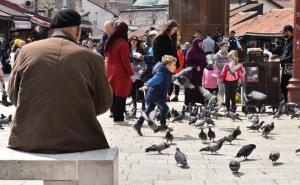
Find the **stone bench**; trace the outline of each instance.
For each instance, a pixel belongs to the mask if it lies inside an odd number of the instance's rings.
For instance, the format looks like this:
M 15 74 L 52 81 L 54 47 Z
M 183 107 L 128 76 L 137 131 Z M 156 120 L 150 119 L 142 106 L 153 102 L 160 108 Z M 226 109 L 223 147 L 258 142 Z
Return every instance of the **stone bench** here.
M 118 160 L 119 154 L 117 149 L 112 148 L 108 149 L 91 151 L 80 153 L 56 154 L 38 154 L 21 152 L 2 147 L 0 149 L 0 180 L 43 180 L 45 185 L 118 185 L 118 175 L 119 171 L 118 164 Z

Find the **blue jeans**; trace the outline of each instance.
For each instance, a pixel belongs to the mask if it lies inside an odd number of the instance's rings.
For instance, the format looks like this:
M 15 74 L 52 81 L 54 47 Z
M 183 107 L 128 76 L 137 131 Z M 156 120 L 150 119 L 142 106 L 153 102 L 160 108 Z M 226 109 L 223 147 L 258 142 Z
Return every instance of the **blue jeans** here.
M 159 108 L 160 112 L 160 124 L 162 125 L 166 125 L 166 121 L 167 115 L 169 111 L 169 108 L 167 104 L 165 103 L 167 102 L 152 102 L 154 103 L 149 103 L 145 111 L 145 113 L 148 117 L 150 113 L 154 110 L 156 106 Z M 136 125 L 140 126 L 140 128 L 143 124 L 145 120 L 143 116 L 141 116 L 136 123 Z

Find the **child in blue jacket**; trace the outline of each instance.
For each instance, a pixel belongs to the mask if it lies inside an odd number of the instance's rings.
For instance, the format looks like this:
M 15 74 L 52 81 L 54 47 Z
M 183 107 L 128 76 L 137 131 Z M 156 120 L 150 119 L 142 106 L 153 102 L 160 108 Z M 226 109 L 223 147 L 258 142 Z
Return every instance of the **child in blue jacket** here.
M 161 126 L 157 127 L 151 120 L 148 120 L 148 126 L 156 132 L 167 129 L 166 120 L 167 115 L 169 111 L 169 108 L 167 104 L 167 97 L 169 85 L 171 84 L 172 78 L 172 73 L 174 73 L 176 69 L 176 64 L 177 60 L 174 56 L 166 55 L 162 57 L 162 61 L 156 64 L 153 69 L 153 77 L 146 82 L 144 86 L 139 90 L 144 91 L 148 91 L 146 95 L 146 101 L 148 105 L 144 113 L 148 118 L 150 113 L 154 110 L 157 105 L 160 111 L 160 122 Z M 141 116 L 138 120 L 133 126 L 134 130 L 141 136 L 142 136 L 141 128 L 145 120 L 145 116 Z

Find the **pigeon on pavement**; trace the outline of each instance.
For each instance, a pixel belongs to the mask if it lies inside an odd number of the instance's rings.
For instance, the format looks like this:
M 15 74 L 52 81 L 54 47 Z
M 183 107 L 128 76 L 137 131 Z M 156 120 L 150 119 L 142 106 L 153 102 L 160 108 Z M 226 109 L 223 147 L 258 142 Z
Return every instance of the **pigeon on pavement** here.
M 174 130 L 169 128 L 167 132 L 166 131 L 165 139 L 167 140 L 167 144 L 170 140 L 171 144 L 174 138 L 174 136 L 170 133 Z
M 236 156 L 236 157 L 241 158 L 239 157 L 244 157 L 247 161 L 247 158 L 252 152 L 256 147 L 256 145 L 254 144 L 248 144 L 250 145 L 243 146 L 239 151 Z
M 212 153 L 212 154 L 216 152 L 222 148 L 224 141 L 225 140 L 221 140 L 215 143 L 212 143 L 208 146 L 201 149 L 200 148 L 200 152 L 204 151 L 208 151 Z
M 235 160 L 231 160 L 233 161 L 230 161 L 229 166 L 230 170 L 234 173 L 238 173 L 238 172 L 240 168 L 240 162 Z
M 280 157 L 280 153 L 276 151 L 274 151 L 270 153 L 269 158 L 272 162 L 272 163 L 276 163 L 276 162 Z
M 201 130 L 199 134 L 199 139 L 203 140 L 201 141 L 204 142 L 207 140 L 207 135 L 203 130 L 203 128 L 201 128 Z
M 263 131 L 262 135 L 266 137 L 267 139 L 267 137 L 274 128 L 275 126 L 274 127 L 274 122 L 270 123 L 272 124 L 267 124 L 262 127 L 261 130 L 263 130 Z
M 147 152 L 156 151 L 160 153 L 162 153 L 160 152 L 170 147 L 170 144 L 164 143 L 162 143 L 157 145 L 155 144 L 145 149 L 146 154 Z
M 263 124 L 266 122 L 262 121 L 258 124 L 254 124 L 250 126 L 246 127 L 250 130 L 255 130 L 259 132 L 259 130 L 263 125 Z
M 212 127 L 209 127 L 208 136 L 210 141 L 212 140 L 215 141 L 213 140 L 217 137 L 216 136 L 215 132 L 210 128 Z
M 176 148 L 175 159 L 177 163 L 177 165 L 180 164 L 182 168 L 184 168 L 188 166 L 187 160 L 185 154 L 182 152 L 181 152 L 179 148 Z

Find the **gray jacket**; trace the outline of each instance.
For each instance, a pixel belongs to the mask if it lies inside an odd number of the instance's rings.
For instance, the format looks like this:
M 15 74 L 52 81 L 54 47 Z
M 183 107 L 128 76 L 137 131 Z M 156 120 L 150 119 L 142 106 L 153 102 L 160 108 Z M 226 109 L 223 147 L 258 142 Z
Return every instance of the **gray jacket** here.
M 218 74 L 220 74 L 222 72 L 223 68 L 226 63 L 229 63 L 228 54 L 228 52 L 224 52 L 220 50 L 215 54 L 214 58 L 215 64 L 215 65 L 218 69 Z

